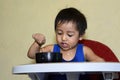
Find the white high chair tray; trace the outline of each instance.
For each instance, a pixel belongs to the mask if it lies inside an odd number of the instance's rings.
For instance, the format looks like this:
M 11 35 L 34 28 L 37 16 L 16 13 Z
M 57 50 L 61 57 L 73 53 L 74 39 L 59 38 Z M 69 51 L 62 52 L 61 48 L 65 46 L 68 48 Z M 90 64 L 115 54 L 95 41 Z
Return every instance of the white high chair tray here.
M 118 62 L 72 62 L 68 63 L 45 63 L 33 64 L 29 64 L 17 66 L 13 67 L 12 71 L 14 74 L 23 73 L 39 73 L 54 72 L 120 72 L 120 63 Z

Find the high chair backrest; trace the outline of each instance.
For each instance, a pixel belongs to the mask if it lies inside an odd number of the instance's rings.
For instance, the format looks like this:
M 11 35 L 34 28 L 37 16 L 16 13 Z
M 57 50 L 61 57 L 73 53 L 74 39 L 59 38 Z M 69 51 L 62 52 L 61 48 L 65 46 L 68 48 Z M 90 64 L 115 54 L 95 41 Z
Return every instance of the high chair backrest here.
M 86 46 L 90 47 L 98 56 L 102 57 L 105 61 L 110 62 L 119 62 L 119 61 L 111 49 L 106 45 L 100 42 L 92 40 L 86 39 L 84 39 L 78 42 L 81 43 L 85 45 Z
M 78 42 L 81 43 L 85 45 L 86 46 L 90 47 L 93 51 L 93 52 L 102 58 L 107 62 L 119 62 L 118 58 L 117 58 L 111 49 L 106 45 L 100 42 L 94 40 L 84 39 Z M 92 74 L 88 74 L 90 75 L 86 77 L 89 77 L 89 80 L 104 80 L 103 77 L 103 75 L 102 74 L 98 74 L 94 73 Z M 118 75 L 119 77 L 116 79 L 112 79 L 115 80 L 120 80 L 120 74 L 119 72 Z M 116 72 L 116 74 L 117 74 L 117 73 Z

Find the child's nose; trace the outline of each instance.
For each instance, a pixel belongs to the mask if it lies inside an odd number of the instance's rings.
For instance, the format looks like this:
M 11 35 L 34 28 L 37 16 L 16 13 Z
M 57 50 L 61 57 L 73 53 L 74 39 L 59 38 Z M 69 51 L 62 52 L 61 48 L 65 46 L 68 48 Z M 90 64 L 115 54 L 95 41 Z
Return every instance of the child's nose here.
M 66 35 L 63 35 L 62 38 L 63 41 L 67 40 L 67 39 Z

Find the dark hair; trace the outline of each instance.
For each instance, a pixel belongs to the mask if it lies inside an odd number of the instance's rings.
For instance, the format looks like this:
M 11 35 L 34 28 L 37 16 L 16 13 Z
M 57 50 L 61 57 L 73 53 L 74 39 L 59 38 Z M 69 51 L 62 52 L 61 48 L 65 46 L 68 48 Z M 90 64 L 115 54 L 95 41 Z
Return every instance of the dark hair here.
M 61 23 L 73 21 L 75 24 L 76 22 L 76 28 L 79 32 L 80 35 L 83 35 L 84 34 L 86 29 L 87 29 L 87 22 L 85 17 L 84 14 L 81 13 L 81 12 L 74 8 L 66 8 L 62 10 L 61 10 L 56 17 L 55 22 L 55 31 L 58 24 L 59 23 Z

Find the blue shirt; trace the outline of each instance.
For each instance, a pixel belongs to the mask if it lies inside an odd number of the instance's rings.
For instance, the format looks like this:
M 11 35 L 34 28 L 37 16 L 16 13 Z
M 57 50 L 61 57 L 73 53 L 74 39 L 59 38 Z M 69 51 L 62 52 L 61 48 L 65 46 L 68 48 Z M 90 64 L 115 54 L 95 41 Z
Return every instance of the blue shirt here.
M 78 44 L 77 47 L 76 53 L 74 58 L 70 61 L 67 61 L 63 59 L 63 62 L 84 62 L 85 61 L 84 56 L 83 48 L 83 44 Z M 60 46 L 58 44 L 54 44 L 54 47 L 53 52 L 59 52 L 60 54 Z

